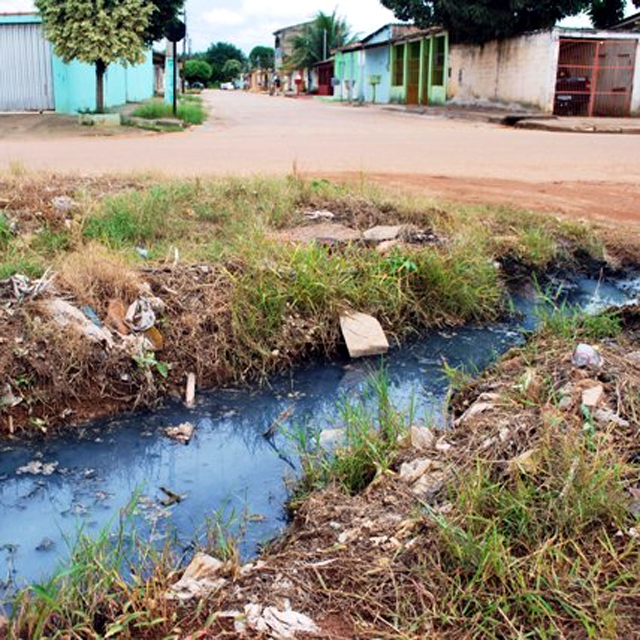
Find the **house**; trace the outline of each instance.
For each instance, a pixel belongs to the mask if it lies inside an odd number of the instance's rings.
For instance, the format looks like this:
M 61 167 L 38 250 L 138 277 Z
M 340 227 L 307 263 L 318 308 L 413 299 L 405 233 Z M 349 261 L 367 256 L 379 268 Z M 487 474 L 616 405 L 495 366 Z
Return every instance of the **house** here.
M 94 67 L 77 61 L 65 63 L 54 53 L 51 44 L 45 39 L 40 16 L 34 13 L 19 14 L 0 14 L 0 112 L 15 111 L 38 111 L 53 110 L 57 112 L 70 114 L 96 109 L 96 83 Z M 147 99 L 154 95 L 154 68 L 151 50 L 144 63 L 135 66 L 114 64 L 109 66 L 105 78 L 105 106 L 110 107 Z
M 450 46 L 447 98 L 459 104 L 496 104 L 516 106 L 549 114 L 577 116 L 621 116 L 640 115 L 640 33 L 586 29 L 555 28 L 481 45 L 455 44 Z
M 280 29 L 273 34 L 275 38 L 275 71 L 281 79 L 282 86 L 285 91 L 293 92 L 297 91 L 296 79 L 302 79 L 308 76 L 307 70 L 299 70 L 291 67 L 290 60 L 293 53 L 293 47 L 296 37 L 301 35 L 307 27 L 313 24 L 312 21 L 286 27 Z
M 612 27 L 611 26 L 611 30 L 618 31 L 633 31 L 640 32 L 640 11 L 638 13 L 631 15 Z
M 369 35 L 359 42 L 343 47 L 335 53 L 335 95 L 337 99 L 363 102 L 396 103 L 415 105 L 442 104 L 446 97 L 446 74 L 448 54 L 448 34 L 440 28 L 421 30 L 411 25 L 401 24 L 388 24 Z

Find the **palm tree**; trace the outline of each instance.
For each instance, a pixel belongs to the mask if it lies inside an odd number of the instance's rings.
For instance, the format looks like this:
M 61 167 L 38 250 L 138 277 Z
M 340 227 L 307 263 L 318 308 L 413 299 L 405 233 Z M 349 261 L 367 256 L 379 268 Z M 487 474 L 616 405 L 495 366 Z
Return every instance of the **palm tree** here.
M 335 9 L 332 14 L 326 14 L 320 10 L 316 15 L 313 21 L 304 28 L 302 32 L 293 39 L 291 57 L 288 62 L 288 66 L 293 69 L 309 68 L 316 63 L 328 58 L 332 50 L 346 45 L 353 41 L 351 33 L 351 28 L 344 18 L 339 18 Z

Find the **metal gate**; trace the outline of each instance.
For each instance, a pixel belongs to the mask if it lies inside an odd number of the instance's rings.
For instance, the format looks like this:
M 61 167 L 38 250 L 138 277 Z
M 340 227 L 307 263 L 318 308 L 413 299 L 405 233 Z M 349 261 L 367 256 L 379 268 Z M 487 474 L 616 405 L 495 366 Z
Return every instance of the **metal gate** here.
M 633 40 L 595 40 L 561 39 L 554 110 L 555 115 L 626 117 L 630 115 L 637 42 Z
M 54 103 L 52 73 L 52 58 L 51 47 L 44 37 L 41 24 L 0 24 L 0 112 L 13 111 L 40 111 L 54 109 Z

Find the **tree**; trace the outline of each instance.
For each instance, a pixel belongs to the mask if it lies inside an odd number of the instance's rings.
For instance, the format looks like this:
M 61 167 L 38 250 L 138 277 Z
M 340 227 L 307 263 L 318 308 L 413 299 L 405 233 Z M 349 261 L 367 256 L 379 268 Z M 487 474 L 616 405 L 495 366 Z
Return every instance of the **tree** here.
M 239 76 L 242 72 L 244 67 L 243 63 L 238 60 L 232 59 L 226 62 L 222 70 L 222 81 L 229 81 L 233 80 Z
M 96 66 L 96 108 L 99 113 L 104 113 L 104 75 L 108 66 L 116 62 L 135 64 L 144 61 L 145 38 L 154 6 L 149 0 L 36 0 L 35 4 L 42 17 L 45 32 L 47 37 L 53 44 L 56 54 L 65 62 L 76 60 Z
M 293 38 L 292 45 L 292 55 L 286 66 L 293 68 L 309 68 L 314 64 L 328 58 L 332 50 L 348 44 L 352 41 L 351 28 L 344 19 L 338 17 L 336 11 L 329 15 L 319 10 L 312 22 L 304 27 L 301 33 Z
M 589 10 L 589 14 L 592 22 L 595 27 L 605 29 L 610 27 L 624 19 L 625 13 L 625 4 L 624 0 L 592 0 Z M 640 0 L 635 0 L 633 5 L 637 8 L 640 7 Z
M 204 84 L 211 78 L 212 72 L 212 68 L 210 64 L 203 60 L 192 60 L 194 59 L 185 61 L 184 74 L 187 81 L 191 83 L 194 82 L 200 82 Z
M 167 26 L 178 19 L 178 14 L 183 7 L 185 0 L 152 0 L 155 9 L 151 15 L 144 39 L 146 44 L 150 45 L 166 37 L 166 32 Z
M 563 18 L 575 15 L 596 5 L 600 6 L 598 13 L 599 19 L 603 12 L 609 16 L 620 15 L 615 7 L 624 7 L 625 0 L 430 0 L 381 0 L 382 4 L 393 11 L 400 20 L 414 21 L 419 27 L 440 26 L 448 29 L 454 41 L 480 44 L 495 39 L 503 39 L 523 33 L 550 28 Z M 611 18 L 609 24 L 613 24 L 616 18 Z
M 245 63 L 246 59 L 245 55 L 239 48 L 232 44 L 224 42 L 218 42 L 211 45 L 202 57 L 212 66 L 212 73 L 211 80 L 215 82 L 219 82 L 227 80 L 223 71 L 226 62 L 230 60 L 236 60 L 243 64 Z
M 249 62 L 251 69 L 273 69 L 275 66 L 275 52 L 272 47 L 262 46 L 256 46 L 251 51 L 249 55 Z

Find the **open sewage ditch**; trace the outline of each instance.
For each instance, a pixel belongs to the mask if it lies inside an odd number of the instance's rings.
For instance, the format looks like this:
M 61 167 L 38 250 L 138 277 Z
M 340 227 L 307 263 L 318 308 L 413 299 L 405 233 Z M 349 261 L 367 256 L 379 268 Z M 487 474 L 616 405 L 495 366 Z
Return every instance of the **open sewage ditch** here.
M 636 566 L 632 515 L 638 490 L 636 430 L 640 408 L 640 356 L 637 345 L 638 250 L 631 238 L 600 229 L 604 242 L 587 227 L 564 220 L 499 209 L 469 210 L 367 199 L 329 183 L 294 180 L 273 183 L 174 184 L 114 191 L 76 204 L 72 185 L 59 192 L 14 180 L 4 201 L 2 252 L 0 363 L 5 378 L 0 396 L 0 639 L 8 628 L 17 637 L 187 637 L 292 637 L 286 619 L 316 630 L 312 637 L 428 637 L 432 631 L 455 637 L 502 637 L 535 627 L 537 636 L 617 636 L 612 627 L 634 629 L 633 603 L 640 597 L 627 579 Z M 377 318 L 394 346 L 386 356 L 350 360 L 340 331 L 343 315 L 359 310 Z M 592 337 L 606 364 L 573 367 L 572 350 Z M 359 420 L 371 433 L 343 448 L 351 424 Z M 171 587 L 191 561 L 180 582 L 187 592 L 184 603 Z M 192 579 L 191 564 L 200 562 L 204 583 Z M 511 490 L 517 506 L 499 511 Z M 620 311 L 588 316 L 610 307 Z M 10 623 L 1 611 L 16 613 Z
M 352 361 L 345 358 L 301 366 L 257 388 L 226 388 L 198 395 L 195 407 L 188 409 L 176 401 L 154 412 L 144 412 L 90 423 L 66 435 L 39 442 L 0 445 L 0 551 L 3 561 L 0 577 L 0 596 L 7 598 L 18 589 L 48 578 L 69 555 L 79 531 L 90 536 L 116 523 L 120 511 L 135 500 L 137 527 L 159 545 L 173 535 L 185 553 L 206 541 L 206 522 L 229 522 L 232 528 L 243 528 L 241 551 L 245 560 L 256 555 L 260 545 L 281 533 L 287 522 L 285 506 L 291 485 L 285 481 L 300 478 L 300 461 L 290 433 L 300 429 L 319 436 L 320 442 L 332 440 L 331 431 L 342 429 L 341 410 L 345 403 L 366 399 L 367 378 L 383 369 L 389 382 L 391 400 L 397 409 L 413 416 L 415 423 L 447 425 L 446 404 L 449 381 L 443 372 L 443 364 L 477 374 L 512 347 L 521 345 L 526 331 L 535 329 L 538 309 L 549 301 L 515 296 L 513 320 L 482 326 L 472 326 L 435 331 L 425 338 L 391 351 L 387 357 Z M 633 301 L 640 290 L 640 280 L 600 281 L 583 277 L 562 283 L 562 301 L 591 313 Z M 167 437 L 165 429 L 186 423 L 196 428 L 187 446 Z M 275 423 L 278 427 L 271 437 L 268 433 Z M 176 494 L 180 499 L 168 504 Z

